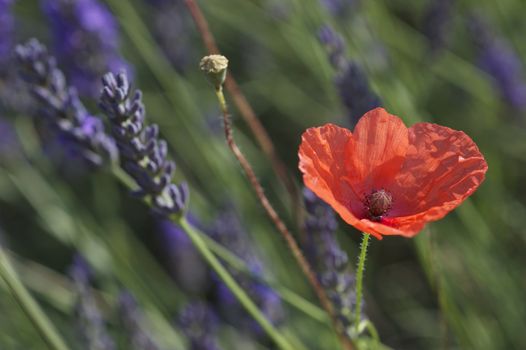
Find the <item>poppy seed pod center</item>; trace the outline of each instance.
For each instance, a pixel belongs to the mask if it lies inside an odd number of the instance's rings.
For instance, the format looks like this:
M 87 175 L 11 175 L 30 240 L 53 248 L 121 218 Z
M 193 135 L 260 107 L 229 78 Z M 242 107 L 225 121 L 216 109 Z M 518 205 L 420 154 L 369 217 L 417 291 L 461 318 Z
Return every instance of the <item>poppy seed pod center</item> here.
M 376 190 L 367 196 L 366 195 L 365 204 L 368 214 L 372 220 L 376 220 L 380 219 L 391 207 L 392 203 L 392 195 L 388 192 L 383 189 L 379 190 Z

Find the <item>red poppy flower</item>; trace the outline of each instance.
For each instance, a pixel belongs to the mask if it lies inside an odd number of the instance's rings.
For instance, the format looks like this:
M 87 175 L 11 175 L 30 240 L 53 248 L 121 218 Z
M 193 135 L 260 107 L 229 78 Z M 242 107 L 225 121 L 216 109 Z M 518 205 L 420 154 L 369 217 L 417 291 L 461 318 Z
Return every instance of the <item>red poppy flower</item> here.
M 299 167 L 302 172 L 305 185 L 330 205 L 349 224 L 380 239 L 385 235 L 397 235 L 412 237 L 422 230 L 426 223 L 441 219 L 475 191 L 484 179 L 488 164 L 473 141 L 463 132 L 430 123 L 418 123 L 409 128 L 397 117 L 379 107 L 365 114 L 360 120 L 353 131 L 330 124 L 305 130 L 299 150 Z

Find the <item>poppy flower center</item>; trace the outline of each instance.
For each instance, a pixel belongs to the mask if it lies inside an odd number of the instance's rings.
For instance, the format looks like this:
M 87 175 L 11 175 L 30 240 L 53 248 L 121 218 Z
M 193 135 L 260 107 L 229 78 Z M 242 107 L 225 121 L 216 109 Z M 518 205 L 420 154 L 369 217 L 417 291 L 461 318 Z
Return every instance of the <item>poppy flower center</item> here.
M 383 215 L 385 215 L 392 205 L 392 195 L 388 192 L 383 189 L 379 190 L 375 190 L 370 194 L 366 196 L 365 201 L 365 207 L 367 211 L 369 218 L 375 221 L 381 220 Z

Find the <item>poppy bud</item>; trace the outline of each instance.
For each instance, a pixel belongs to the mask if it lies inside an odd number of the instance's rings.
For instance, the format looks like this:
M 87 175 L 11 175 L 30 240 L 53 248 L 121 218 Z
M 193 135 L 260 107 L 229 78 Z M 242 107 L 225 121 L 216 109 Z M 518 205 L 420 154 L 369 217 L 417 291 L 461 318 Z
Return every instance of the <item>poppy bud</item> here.
M 383 190 L 374 191 L 366 197 L 366 206 L 369 212 L 370 216 L 374 219 L 378 218 L 385 214 L 391 207 L 392 201 L 392 197 L 389 193 L 382 189 Z
M 209 80 L 216 89 L 219 89 L 225 81 L 228 64 L 228 59 L 221 55 L 210 55 L 202 58 L 199 65 L 200 69 L 204 72 Z

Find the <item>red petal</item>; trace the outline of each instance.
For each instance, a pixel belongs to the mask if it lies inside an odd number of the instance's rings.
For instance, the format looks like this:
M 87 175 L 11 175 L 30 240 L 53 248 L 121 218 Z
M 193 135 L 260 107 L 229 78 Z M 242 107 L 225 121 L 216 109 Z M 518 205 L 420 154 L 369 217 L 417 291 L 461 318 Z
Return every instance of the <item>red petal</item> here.
M 465 199 L 475 191 L 484 179 L 487 168 L 487 164 L 474 142 L 463 132 L 434 124 L 426 123 L 417 123 L 409 129 L 409 137 L 410 143 L 403 166 L 390 189 L 395 201 L 389 215 L 395 218 L 395 224 L 399 230 L 404 231 L 405 235 L 412 236 L 419 232 L 427 222 L 438 220 L 462 203 Z
M 408 130 L 400 118 L 390 114 L 382 108 L 376 108 L 362 116 L 355 128 L 352 140 L 348 145 L 348 151 L 349 157 L 347 162 L 348 180 L 353 187 L 364 195 L 372 190 L 382 188 L 392 182 L 402 165 L 404 161 L 408 145 Z
M 332 124 L 328 124 L 321 127 L 307 129 L 302 136 L 302 142 L 299 149 L 299 168 L 302 172 L 305 186 L 314 192 L 320 198 L 332 206 L 348 224 L 354 225 L 358 220 L 353 213 L 362 210 L 362 204 L 360 199 L 344 179 L 347 175 L 347 171 L 345 166 L 347 157 L 345 152 L 347 144 L 352 137 L 351 131 Z

